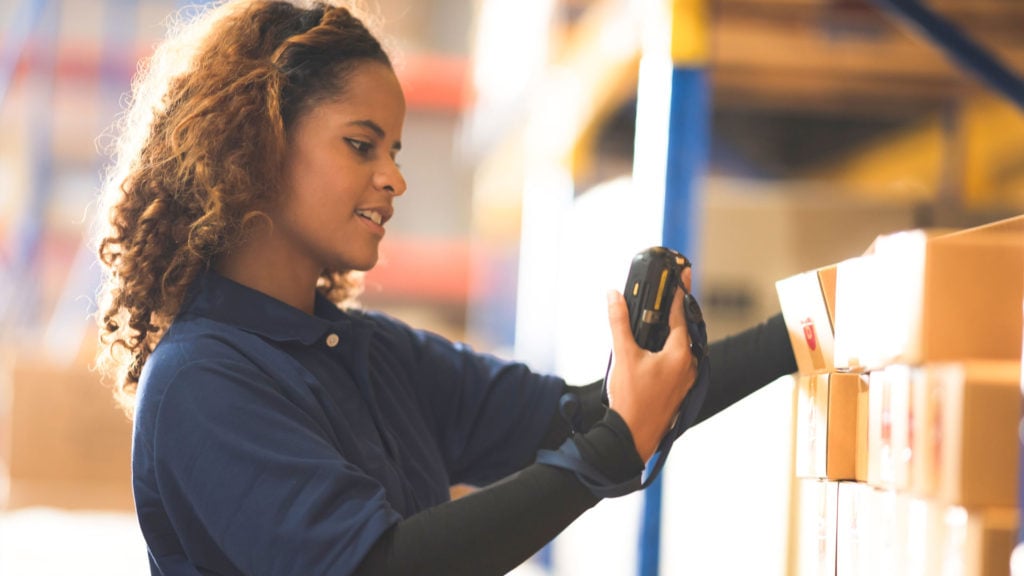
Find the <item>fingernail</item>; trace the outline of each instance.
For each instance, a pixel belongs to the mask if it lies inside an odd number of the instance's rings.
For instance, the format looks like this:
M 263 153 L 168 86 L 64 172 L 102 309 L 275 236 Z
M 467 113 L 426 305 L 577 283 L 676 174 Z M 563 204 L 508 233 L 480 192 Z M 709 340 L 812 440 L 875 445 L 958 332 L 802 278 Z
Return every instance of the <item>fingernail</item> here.
M 606 297 L 608 305 L 613 305 L 617 301 L 618 297 L 618 293 L 613 289 L 609 289 L 606 293 Z

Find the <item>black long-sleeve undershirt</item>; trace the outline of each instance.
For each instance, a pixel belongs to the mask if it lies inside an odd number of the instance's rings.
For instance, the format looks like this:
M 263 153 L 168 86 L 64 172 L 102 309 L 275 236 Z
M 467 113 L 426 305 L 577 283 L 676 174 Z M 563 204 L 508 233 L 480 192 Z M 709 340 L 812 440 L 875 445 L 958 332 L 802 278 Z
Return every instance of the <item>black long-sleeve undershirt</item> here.
M 711 384 L 697 421 L 701 422 L 716 414 L 780 377 L 796 372 L 797 364 L 782 314 L 776 314 L 764 322 L 737 334 L 710 344 L 711 374 Z
M 526 560 L 599 500 L 570 471 L 535 463 L 501 481 L 456 500 L 420 512 L 390 528 L 376 543 L 364 559 L 357 573 L 361 576 L 396 575 L 465 575 L 484 576 L 505 574 Z M 610 410 L 587 433 L 576 435 L 575 442 L 584 460 L 595 466 L 612 481 L 621 482 L 642 473 L 644 464 L 637 453 L 628 427 L 618 414 Z
M 519 565 L 599 501 L 570 471 L 534 463 L 503 480 L 464 497 L 421 512 L 394 525 L 377 542 L 364 559 L 357 573 L 362 576 L 377 576 L 394 574 L 502 575 Z M 778 378 L 796 371 L 795 359 L 781 314 L 759 325 L 710 345 L 711 385 L 698 421 L 703 421 Z M 624 420 L 601 404 L 601 381 L 584 386 L 566 388 L 580 396 L 582 432 L 574 437 L 584 459 L 616 482 L 632 478 L 643 467 Z M 570 427 L 560 414 L 556 414 L 540 448 L 555 449 L 569 436 Z
M 782 315 L 778 314 L 757 325 L 739 333 L 710 344 L 708 356 L 711 362 L 711 384 L 697 420 L 701 422 L 720 412 L 782 376 L 794 373 L 798 368 Z M 601 401 L 602 380 L 587 385 L 566 387 L 566 391 L 570 391 L 577 395 L 580 401 L 581 429 L 585 430 L 603 417 L 605 408 Z M 555 417 L 544 439 L 544 446 L 557 446 L 569 433 L 570 426 L 564 419 Z

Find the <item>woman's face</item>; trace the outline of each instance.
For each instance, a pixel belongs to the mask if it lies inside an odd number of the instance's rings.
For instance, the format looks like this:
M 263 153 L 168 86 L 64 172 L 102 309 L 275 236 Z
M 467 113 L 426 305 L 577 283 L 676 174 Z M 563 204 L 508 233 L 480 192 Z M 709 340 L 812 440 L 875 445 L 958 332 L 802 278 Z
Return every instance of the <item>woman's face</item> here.
M 349 76 L 345 92 L 339 98 L 322 102 L 298 118 L 290 131 L 284 176 L 285 188 L 280 201 L 268 213 L 273 221 L 275 252 L 291 260 L 291 265 L 307 266 L 317 274 L 325 268 L 337 270 L 367 270 L 377 262 L 379 244 L 385 233 L 385 223 L 393 216 L 393 198 L 406 192 L 406 184 L 395 161 L 400 145 L 406 103 L 397 78 L 387 65 L 370 61 L 357 67 Z

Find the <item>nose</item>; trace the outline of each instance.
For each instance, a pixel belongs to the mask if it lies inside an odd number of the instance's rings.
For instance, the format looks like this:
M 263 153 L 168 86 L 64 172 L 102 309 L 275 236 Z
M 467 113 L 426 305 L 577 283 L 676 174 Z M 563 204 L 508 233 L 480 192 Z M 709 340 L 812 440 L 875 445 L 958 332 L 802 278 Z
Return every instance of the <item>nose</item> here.
M 406 182 L 397 164 L 393 161 L 389 161 L 385 167 L 377 173 L 376 178 L 378 187 L 386 191 L 395 196 L 399 196 L 405 193 L 407 186 Z

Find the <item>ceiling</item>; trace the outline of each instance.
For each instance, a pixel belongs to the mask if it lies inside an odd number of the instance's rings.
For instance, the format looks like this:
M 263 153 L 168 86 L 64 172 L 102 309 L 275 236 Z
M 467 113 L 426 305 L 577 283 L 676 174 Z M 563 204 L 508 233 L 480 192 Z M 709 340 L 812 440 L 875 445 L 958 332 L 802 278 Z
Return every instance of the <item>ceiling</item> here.
M 879 8 L 888 2 L 855 0 L 712 0 L 712 71 L 716 100 L 726 106 L 762 107 L 805 110 L 841 110 L 844 114 L 896 115 L 943 106 L 957 101 L 974 90 L 986 89 L 971 72 L 956 65 L 942 47 L 928 40 L 921 31 L 890 9 Z M 1021 76 L 1024 70 L 1024 3 L 1017 0 L 934 0 L 922 3 Z
M 873 161 L 859 173 L 886 174 L 917 164 L 932 180 L 961 172 L 986 175 L 973 187 L 992 197 L 1024 198 L 1024 160 L 1017 151 L 1024 145 L 1024 115 L 974 71 L 957 64 L 948 50 L 887 6 L 892 3 L 925 8 L 945 20 L 1019 78 L 1024 78 L 1024 0 L 704 0 L 709 11 L 710 52 L 707 68 L 712 93 L 712 167 L 758 177 L 802 177 L 821 166 L 860 160 L 866 154 L 882 158 L 896 155 L 878 151 L 893 142 L 903 143 L 899 157 L 882 166 Z M 438 75 L 436 66 L 410 66 L 409 70 L 422 70 L 427 84 L 444 80 L 463 97 L 470 45 L 469 37 L 480 2 L 467 3 L 463 0 L 426 0 L 413 11 L 406 0 L 382 0 L 409 43 L 429 53 L 450 55 L 464 74 Z M 632 153 L 635 111 L 635 70 L 610 75 L 615 85 L 596 83 L 609 113 L 597 113 L 594 143 L 604 163 L 590 163 L 596 172 L 582 175 L 586 181 L 607 177 L 600 167 L 628 165 Z M 597 21 L 599 29 L 613 26 L 594 13 L 615 14 L 633 2 L 673 0 L 555 0 L 557 22 L 567 34 Z M 1021 131 L 1019 138 L 1004 138 L 986 148 L 975 147 L 980 130 L 990 134 L 1000 130 Z M 582 43 L 579 60 L 602 60 Z M 968 166 L 945 166 L 960 156 Z M 574 62 L 587 74 L 593 63 Z M 612 68 L 618 64 L 602 61 L 597 67 Z M 995 100 L 1001 106 L 977 105 Z

